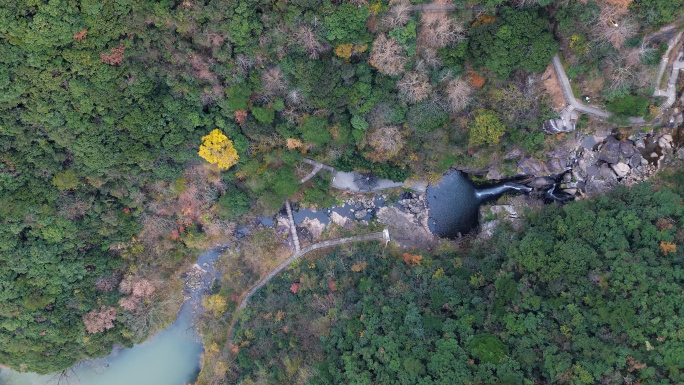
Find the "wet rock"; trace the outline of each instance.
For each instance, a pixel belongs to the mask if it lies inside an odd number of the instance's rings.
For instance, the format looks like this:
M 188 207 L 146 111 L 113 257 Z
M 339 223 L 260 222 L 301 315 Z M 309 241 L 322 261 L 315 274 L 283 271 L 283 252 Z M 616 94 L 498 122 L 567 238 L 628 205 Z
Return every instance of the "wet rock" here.
M 617 176 L 621 178 L 626 176 L 630 171 L 630 166 L 624 163 L 620 162 L 619 163 L 612 165 L 611 166 L 612 170 L 614 171 Z
M 529 187 L 536 188 L 542 188 L 550 186 L 554 184 L 555 182 L 552 178 L 548 177 L 537 177 L 527 184 Z

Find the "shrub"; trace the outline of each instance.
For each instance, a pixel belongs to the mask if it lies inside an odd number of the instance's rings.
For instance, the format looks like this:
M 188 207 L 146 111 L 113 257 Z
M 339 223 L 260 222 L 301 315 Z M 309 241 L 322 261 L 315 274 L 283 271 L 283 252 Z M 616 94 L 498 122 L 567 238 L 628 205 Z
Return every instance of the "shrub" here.
M 475 120 L 470 123 L 470 136 L 469 145 L 472 147 L 487 144 L 494 144 L 498 143 L 501 136 L 505 133 L 506 129 L 497 116 L 496 112 L 489 110 L 481 109 L 476 111 L 476 115 Z
M 421 134 L 431 132 L 441 127 L 448 122 L 449 117 L 442 107 L 431 101 L 424 101 L 410 107 L 407 114 L 406 125 L 417 133 Z
M 628 116 L 642 116 L 647 113 L 648 101 L 645 97 L 632 95 L 627 95 L 625 96 L 616 98 L 606 106 L 607 110 L 619 115 Z
M 231 219 L 243 215 L 249 211 L 250 207 L 250 200 L 246 193 L 242 190 L 234 186 L 229 188 L 228 188 L 218 201 L 219 215 L 223 218 Z
M 327 131 L 328 123 L 327 119 L 323 118 L 307 118 L 304 122 L 299 128 L 298 126 L 298 131 L 302 134 L 302 138 L 306 141 L 315 143 L 319 145 L 323 145 L 329 142 L 332 138 L 328 130 Z

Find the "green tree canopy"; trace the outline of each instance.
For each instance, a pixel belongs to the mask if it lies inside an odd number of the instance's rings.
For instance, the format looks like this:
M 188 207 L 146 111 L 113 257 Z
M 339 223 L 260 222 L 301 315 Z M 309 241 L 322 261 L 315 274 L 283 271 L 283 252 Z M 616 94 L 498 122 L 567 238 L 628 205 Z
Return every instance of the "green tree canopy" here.
M 558 49 L 558 44 L 548 30 L 549 21 L 540 15 L 540 11 L 536 9 L 524 10 L 517 10 L 510 8 L 503 8 L 493 22 L 489 22 L 472 28 L 470 32 L 469 50 L 474 66 L 484 66 L 496 73 L 502 78 L 507 78 L 512 71 L 518 68 L 533 72 L 542 72 Z

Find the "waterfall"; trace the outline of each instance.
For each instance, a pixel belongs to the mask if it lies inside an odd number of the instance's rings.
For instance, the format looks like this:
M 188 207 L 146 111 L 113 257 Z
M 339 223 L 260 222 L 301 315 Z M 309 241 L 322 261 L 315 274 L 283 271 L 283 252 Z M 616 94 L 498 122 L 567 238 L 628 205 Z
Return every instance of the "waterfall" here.
M 521 193 L 530 193 L 533 189 L 527 186 L 517 183 L 507 182 L 499 186 L 497 186 L 486 188 L 480 189 L 476 189 L 475 196 L 481 201 L 482 201 L 498 197 L 500 195 L 511 190 Z

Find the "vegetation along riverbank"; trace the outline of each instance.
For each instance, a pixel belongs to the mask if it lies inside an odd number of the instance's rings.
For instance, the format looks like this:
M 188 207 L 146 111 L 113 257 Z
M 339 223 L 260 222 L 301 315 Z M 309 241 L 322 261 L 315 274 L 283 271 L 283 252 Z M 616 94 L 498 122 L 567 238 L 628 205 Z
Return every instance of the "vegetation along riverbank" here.
M 200 253 L 231 245 L 214 263 L 219 275 L 201 300 L 205 312 L 196 323 L 205 340 L 199 383 L 487 383 L 663 383 L 682 382 L 681 268 L 682 258 L 681 172 L 684 155 L 682 0 L 410 0 L 102 0 L 0 1 L 0 363 L 16 371 L 58 374 L 84 359 L 106 357 L 116 345 L 126 349 L 169 327 L 187 295 L 182 291 Z M 506 181 L 528 186 L 467 210 L 469 225 L 434 234 L 435 221 L 448 216 L 430 212 L 430 190 L 457 169 L 471 186 Z M 295 253 L 322 242 L 348 238 L 365 240 L 313 251 L 274 274 L 238 312 L 244 294 Z

